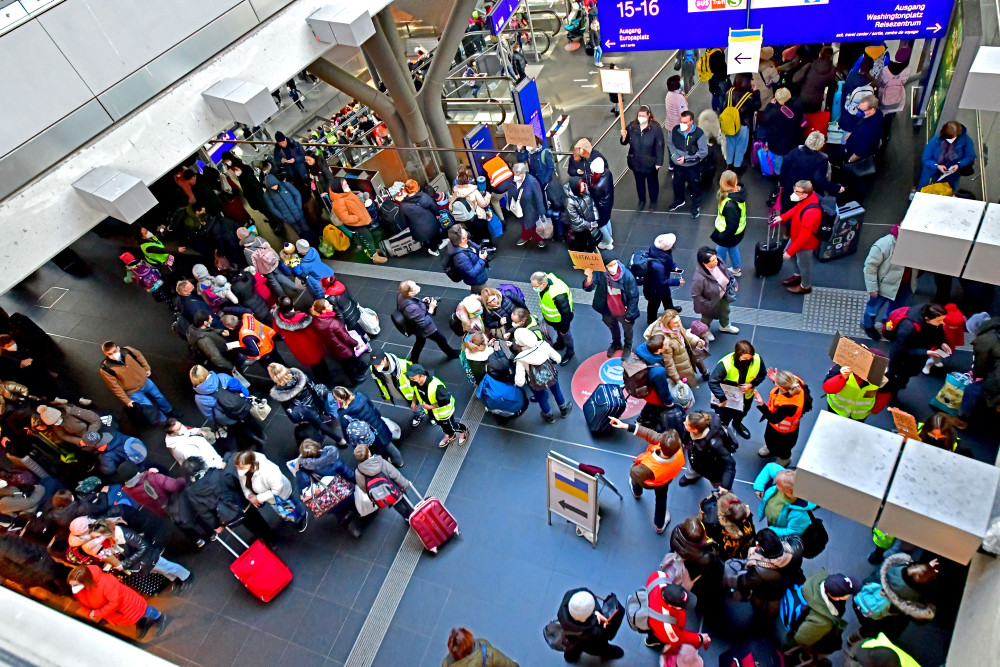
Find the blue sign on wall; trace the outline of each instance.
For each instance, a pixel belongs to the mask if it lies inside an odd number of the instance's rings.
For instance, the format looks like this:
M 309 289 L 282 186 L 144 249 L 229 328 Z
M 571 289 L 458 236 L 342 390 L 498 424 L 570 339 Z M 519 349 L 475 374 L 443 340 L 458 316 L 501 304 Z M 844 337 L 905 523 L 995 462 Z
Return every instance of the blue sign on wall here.
M 493 35 L 499 35 L 500 33 L 517 10 L 520 4 L 521 0 L 499 0 L 490 12 L 488 16 L 489 25 Z
M 494 140 L 489 127 L 483 124 L 479 124 L 468 132 L 463 139 L 464 146 L 468 149 L 473 149 L 490 150 L 495 148 Z M 485 175 L 481 166 L 481 160 L 483 156 L 490 157 L 490 154 L 469 152 L 468 158 L 477 175 Z
M 933 0 L 916 4 L 893 0 L 606 0 L 598 5 L 604 50 L 610 52 L 722 47 L 726 46 L 729 28 L 764 28 L 764 45 L 854 41 L 879 42 L 886 39 L 901 38 L 911 39 L 941 37 L 948 24 L 954 0 Z
M 531 125 L 540 143 L 544 144 L 546 135 L 539 96 L 535 79 L 526 79 L 514 89 L 514 99 L 515 109 L 519 122 L 523 124 Z

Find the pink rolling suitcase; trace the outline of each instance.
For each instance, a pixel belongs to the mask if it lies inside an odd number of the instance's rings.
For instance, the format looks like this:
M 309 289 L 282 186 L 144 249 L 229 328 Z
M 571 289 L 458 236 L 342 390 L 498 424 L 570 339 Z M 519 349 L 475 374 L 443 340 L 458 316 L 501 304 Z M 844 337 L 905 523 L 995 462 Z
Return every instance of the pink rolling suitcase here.
M 457 522 L 438 498 L 432 496 L 425 498 L 418 493 L 417 494 L 422 499 L 414 506 L 404 494 L 405 501 L 410 504 L 413 510 L 409 518 L 409 524 L 420 538 L 425 548 L 433 553 L 437 553 L 438 548 L 452 536 L 459 534 Z

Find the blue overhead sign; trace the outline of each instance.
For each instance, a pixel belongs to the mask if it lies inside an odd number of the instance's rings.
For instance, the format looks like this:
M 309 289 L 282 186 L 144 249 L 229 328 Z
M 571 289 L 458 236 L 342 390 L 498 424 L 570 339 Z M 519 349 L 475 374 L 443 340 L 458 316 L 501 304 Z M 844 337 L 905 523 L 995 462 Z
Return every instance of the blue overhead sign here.
M 487 18 L 493 35 L 499 35 L 516 11 L 520 4 L 521 0 L 499 0 L 490 12 Z
M 531 125 L 535 135 L 541 145 L 545 145 L 546 139 L 546 130 L 542 116 L 542 111 L 536 81 L 532 79 L 526 79 L 514 89 L 514 100 L 516 114 L 521 124 Z
M 720 47 L 725 47 L 730 29 L 767 27 L 766 44 L 793 44 L 853 41 L 879 42 L 886 39 L 934 38 L 941 35 L 948 25 L 954 0 L 931 0 L 917 4 L 887 0 L 617 0 L 607 0 L 598 4 L 604 51 L 615 52 Z

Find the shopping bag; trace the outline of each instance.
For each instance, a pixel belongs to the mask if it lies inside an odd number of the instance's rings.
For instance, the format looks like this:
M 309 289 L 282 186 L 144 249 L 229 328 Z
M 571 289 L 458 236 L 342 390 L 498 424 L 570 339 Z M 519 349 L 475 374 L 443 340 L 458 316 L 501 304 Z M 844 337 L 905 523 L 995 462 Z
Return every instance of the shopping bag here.
M 953 372 L 948 374 L 942 387 L 934 398 L 930 401 L 930 405 L 935 408 L 950 415 L 957 414 L 962 402 L 965 387 L 969 385 L 971 381 L 967 374 Z
M 947 182 L 935 182 L 921 188 L 920 192 L 930 194 L 945 196 L 953 196 L 953 189 Z
M 347 250 L 350 246 L 350 239 L 342 230 L 333 224 L 328 224 L 323 231 L 322 238 L 328 242 L 337 251 L 342 251 Z
M 356 510 L 361 517 L 367 516 L 375 512 L 378 508 L 376 504 L 370 499 L 366 492 L 356 485 L 355 484 L 354 497 Z
M 362 307 L 360 309 L 359 324 L 369 336 L 377 336 L 380 332 L 379 318 L 376 312 L 370 308 Z
M 388 418 L 383 416 L 382 421 L 387 425 L 390 430 L 392 440 L 399 440 L 401 437 L 401 429 L 399 425 L 392 420 Z
M 250 412 L 259 422 L 264 422 L 270 413 L 271 412 L 271 408 L 268 402 L 265 398 L 255 397 L 251 397 L 252 406 Z
M 344 500 L 353 494 L 353 485 L 343 477 L 339 475 L 328 476 L 321 479 L 315 475 L 311 475 L 313 482 L 308 489 L 304 490 L 302 494 L 302 500 L 306 507 L 318 518 L 335 507 Z

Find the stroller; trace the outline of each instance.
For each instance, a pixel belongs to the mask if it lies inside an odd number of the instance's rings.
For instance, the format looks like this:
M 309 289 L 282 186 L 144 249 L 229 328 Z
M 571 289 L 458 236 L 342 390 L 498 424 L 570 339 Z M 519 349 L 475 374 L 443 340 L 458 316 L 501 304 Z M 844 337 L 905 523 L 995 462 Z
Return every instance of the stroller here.
M 564 27 L 567 32 L 567 37 L 570 42 L 577 42 L 582 43 L 586 27 L 585 21 L 586 15 L 579 12 L 571 21 L 564 26 Z

